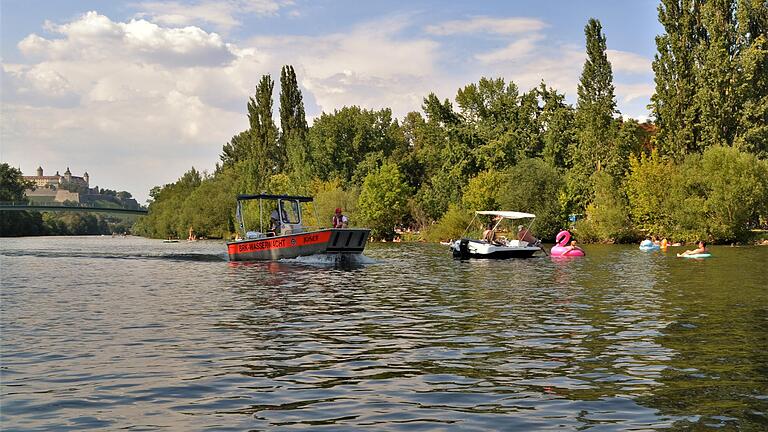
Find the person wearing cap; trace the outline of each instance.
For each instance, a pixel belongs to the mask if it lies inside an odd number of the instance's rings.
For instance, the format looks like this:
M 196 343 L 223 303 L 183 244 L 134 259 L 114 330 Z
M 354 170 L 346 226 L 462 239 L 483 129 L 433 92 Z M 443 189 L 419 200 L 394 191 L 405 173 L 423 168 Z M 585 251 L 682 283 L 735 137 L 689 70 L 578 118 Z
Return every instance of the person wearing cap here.
M 531 235 L 530 231 L 523 225 L 518 225 L 518 240 L 526 242 L 531 245 L 536 245 L 541 241 L 535 237 Z
M 335 213 L 332 219 L 332 228 L 346 228 L 348 225 L 348 218 L 342 214 L 341 208 L 336 208 Z

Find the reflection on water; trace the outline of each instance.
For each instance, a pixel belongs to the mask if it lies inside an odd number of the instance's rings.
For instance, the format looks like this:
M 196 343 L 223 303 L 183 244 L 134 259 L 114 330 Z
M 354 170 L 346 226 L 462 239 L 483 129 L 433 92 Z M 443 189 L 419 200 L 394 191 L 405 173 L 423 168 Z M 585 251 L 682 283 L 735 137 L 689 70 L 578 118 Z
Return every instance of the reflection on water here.
M 768 429 L 768 296 L 765 272 L 768 248 L 714 248 L 715 257 L 701 262 L 674 258 L 674 249 L 667 254 L 641 252 L 634 247 L 590 247 L 584 259 L 558 260 L 543 257 L 524 260 L 455 262 L 444 246 L 412 244 L 371 244 L 366 261 L 349 266 L 308 260 L 262 263 L 227 263 L 223 244 L 210 242 L 168 244 L 137 238 L 81 238 L 4 239 L 1 247 L 2 400 L 0 419 L 4 429 L 34 430 L 133 429 L 300 429 L 363 430 L 447 429 L 476 430 L 590 429 L 603 430 L 728 427 L 755 430 Z

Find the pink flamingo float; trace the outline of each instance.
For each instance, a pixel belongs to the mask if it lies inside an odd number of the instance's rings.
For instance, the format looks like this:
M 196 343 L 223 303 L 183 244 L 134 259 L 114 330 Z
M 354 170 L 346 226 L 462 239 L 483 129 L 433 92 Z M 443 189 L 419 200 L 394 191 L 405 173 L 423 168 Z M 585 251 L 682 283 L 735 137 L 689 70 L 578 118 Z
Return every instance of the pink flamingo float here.
M 562 230 L 557 234 L 556 239 L 557 244 L 551 248 L 551 256 L 556 257 L 585 256 L 584 250 L 579 249 L 575 249 L 568 246 L 571 236 L 568 230 Z

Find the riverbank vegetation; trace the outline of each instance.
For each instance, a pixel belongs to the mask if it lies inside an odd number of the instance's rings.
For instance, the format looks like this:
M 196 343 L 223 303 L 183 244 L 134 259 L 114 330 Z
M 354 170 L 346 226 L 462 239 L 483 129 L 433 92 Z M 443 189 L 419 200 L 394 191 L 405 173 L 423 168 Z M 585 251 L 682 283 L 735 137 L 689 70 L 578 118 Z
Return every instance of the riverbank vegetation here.
M 622 117 L 616 106 L 612 68 L 606 54 L 607 39 L 598 20 L 590 19 L 585 28 L 586 53 L 575 106 L 567 103 L 564 94 L 544 83 L 526 90 L 506 78 L 484 78 L 460 88 L 450 101 L 430 92 L 419 109 L 397 120 L 389 109 L 372 110 L 352 106 L 319 115 L 309 127 L 294 69 L 288 65 L 281 70 L 278 109 L 280 128 L 273 118 L 274 80 L 263 75 L 246 107 L 250 128 L 232 137 L 222 148 L 220 160 L 211 174 L 192 168 L 174 183 L 152 189 L 148 215 L 136 224 L 133 232 L 152 237 L 186 236 L 191 227 L 198 235 L 229 238 L 235 230 L 234 207 L 236 194 L 261 192 L 311 195 L 316 197 L 317 225 L 329 225 L 334 207 L 342 207 L 355 225 L 371 227 L 375 237 L 392 237 L 396 226 L 419 230 L 422 238 L 433 241 L 459 237 L 472 216 L 471 210 L 505 209 L 536 213 L 533 229 L 538 236 L 551 241 L 558 230 L 570 226 L 569 215 L 581 216 L 572 228 L 581 241 L 628 242 L 650 233 L 679 241 L 702 239 L 721 242 L 747 241 L 751 229 L 765 224 L 768 216 L 768 64 L 768 17 L 763 0 L 705 2 L 662 0 L 658 15 L 665 32 L 656 38 L 658 52 L 653 62 L 656 88 L 649 107 L 654 121 L 645 123 Z

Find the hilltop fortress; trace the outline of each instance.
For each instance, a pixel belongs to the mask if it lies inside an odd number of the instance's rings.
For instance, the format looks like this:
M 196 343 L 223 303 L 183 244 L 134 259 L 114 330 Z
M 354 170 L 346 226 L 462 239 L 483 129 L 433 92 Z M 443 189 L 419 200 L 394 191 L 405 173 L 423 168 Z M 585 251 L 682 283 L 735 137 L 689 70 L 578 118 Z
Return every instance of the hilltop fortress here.
M 42 167 L 38 167 L 35 176 L 23 176 L 24 180 L 33 184 L 33 188 L 25 190 L 25 194 L 29 201 L 34 203 L 59 202 L 91 203 L 98 200 L 109 201 L 130 208 L 138 208 L 139 206 L 135 199 L 114 196 L 114 190 L 109 194 L 102 193 L 98 186 L 91 188 L 89 184 L 90 177 L 86 170 L 82 177 L 72 175 L 69 166 L 62 176 L 57 170 L 55 175 L 45 176 Z

